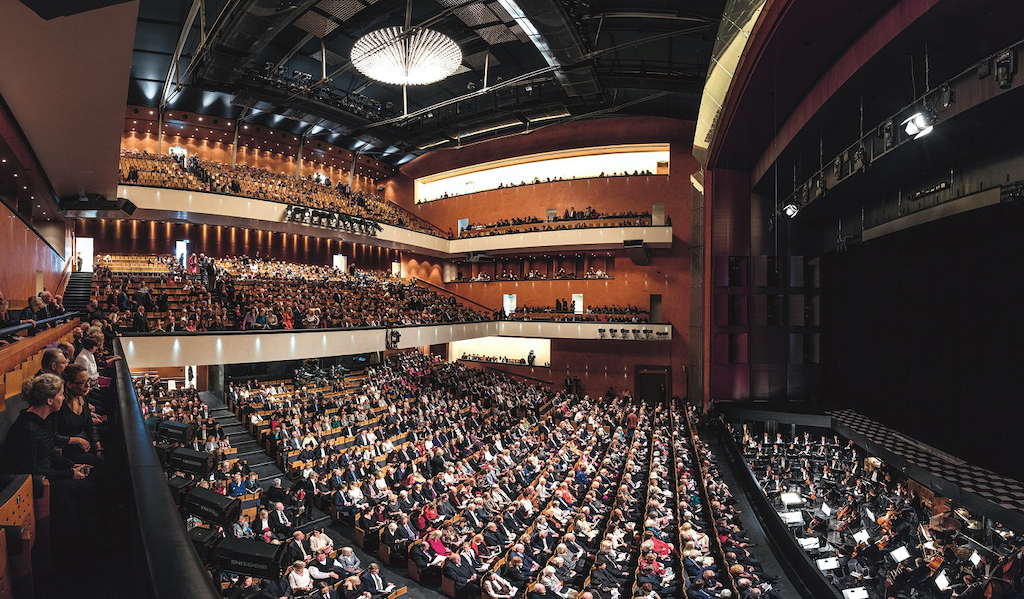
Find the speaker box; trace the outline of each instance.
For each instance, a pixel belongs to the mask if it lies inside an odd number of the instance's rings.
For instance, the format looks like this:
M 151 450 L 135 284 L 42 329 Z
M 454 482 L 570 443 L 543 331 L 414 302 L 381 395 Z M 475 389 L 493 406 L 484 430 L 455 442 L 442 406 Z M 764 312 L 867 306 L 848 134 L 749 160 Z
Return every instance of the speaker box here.
M 184 423 L 168 420 L 164 420 L 158 424 L 156 433 L 158 438 L 184 445 L 191 443 L 195 439 L 196 427 L 194 423 Z
M 208 489 L 198 487 L 191 490 L 185 497 L 182 508 L 188 513 L 205 521 L 218 524 L 229 529 L 238 519 L 241 509 L 241 499 L 227 497 Z
M 201 477 L 207 476 L 214 471 L 215 457 L 213 453 L 197 451 L 187 448 L 180 447 L 171 451 L 167 467 L 173 470 L 191 473 Z
M 188 531 L 189 536 L 203 564 L 209 564 L 212 558 L 214 546 L 217 539 L 217 531 L 212 528 L 207 528 L 196 526 Z
M 174 499 L 176 506 L 180 508 L 182 505 L 186 494 L 189 490 L 191 486 L 191 481 L 181 476 L 174 476 L 168 481 L 168 485 Z
M 157 443 L 154 447 L 156 451 L 158 459 L 163 466 L 166 467 L 170 458 L 170 454 L 176 446 L 172 443 Z
M 285 570 L 287 556 L 285 544 L 276 545 L 248 539 L 241 539 L 233 537 L 226 537 L 219 542 L 213 553 L 213 562 L 227 572 L 251 575 L 261 578 L 275 580 L 280 580 Z
M 120 210 L 124 212 L 127 216 L 131 216 L 135 212 L 137 207 L 134 203 L 127 199 L 119 198 Z

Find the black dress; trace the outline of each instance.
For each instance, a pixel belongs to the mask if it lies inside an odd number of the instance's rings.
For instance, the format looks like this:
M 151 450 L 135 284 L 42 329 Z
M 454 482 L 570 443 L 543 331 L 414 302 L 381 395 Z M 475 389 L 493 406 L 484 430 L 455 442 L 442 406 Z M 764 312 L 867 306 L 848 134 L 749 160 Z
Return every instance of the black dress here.
M 86 439 L 91 445 L 95 445 L 100 439 L 95 424 L 92 419 L 91 407 L 88 401 L 83 400 L 83 406 L 80 414 L 76 414 L 71 407 L 70 400 L 64 402 L 60 410 L 53 418 L 57 418 L 57 435 L 69 437 L 81 437 Z M 94 455 L 83 451 L 76 445 L 67 445 L 64 449 L 64 455 L 76 463 L 85 463 L 96 466 L 99 462 Z
M 25 409 L 11 427 L 6 438 L 2 460 L 3 471 L 12 474 L 44 475 L 50 483 L 50 498 L 52 510 L 53 525 L 51 529 L 55 542 L 69 541 L 94 532 L 97 512 L 102 502 L 100 487 L 88 479 L 74 480 L 73 462 L 56 452 L 54 428 L 50 422 Z

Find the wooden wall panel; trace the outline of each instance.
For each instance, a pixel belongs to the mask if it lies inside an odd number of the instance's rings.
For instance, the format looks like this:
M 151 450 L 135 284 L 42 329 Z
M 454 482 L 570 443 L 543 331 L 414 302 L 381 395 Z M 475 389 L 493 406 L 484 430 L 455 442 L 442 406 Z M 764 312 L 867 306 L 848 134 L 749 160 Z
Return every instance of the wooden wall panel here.
M 111 219 L 79 219 L 75 225 L 78 237 L 91 237 L 95 239 L 95 253 L 99 255 L 110 253 L 133 254 L 172 254 L 176 240 L 189 239 L 191 251 L 217 257 L 225 257 L 242 255 L 270 257 L 281 260 L 307 264 L 332 264 L 333 254 L 344 254 L 359 268 L 374 270 L 387 270 L 391 268 L 391 262 L 400 258 L 397 250 L 344 242 L 333 239 L 279 233 L 261 230 L 180 223 Z
M 25 306 L 29 296 L 37 294 L 36 283 L 37 270 L 42 272 L 44 287 L 49 290 L 55 290 L 59 287 L 65 266 L 64 260 L 15 214 L 6 205 L 0 204 L 0 247 L 3 251 L 3 261 L 4 267 L 0 269 L 0 290 L 14 306 Z

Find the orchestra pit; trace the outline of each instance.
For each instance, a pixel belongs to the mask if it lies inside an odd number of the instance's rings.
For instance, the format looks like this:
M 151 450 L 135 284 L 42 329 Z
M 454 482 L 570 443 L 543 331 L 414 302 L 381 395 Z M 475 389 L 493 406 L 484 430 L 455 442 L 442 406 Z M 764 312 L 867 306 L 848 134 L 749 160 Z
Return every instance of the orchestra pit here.
M 0 599 L 1024 599 L 1024 451 L 1016 440 L 1024 366 L 1020 233 L 1024 228 L 1024 10 L 1006 0 L 641 0 L 0 0 Z

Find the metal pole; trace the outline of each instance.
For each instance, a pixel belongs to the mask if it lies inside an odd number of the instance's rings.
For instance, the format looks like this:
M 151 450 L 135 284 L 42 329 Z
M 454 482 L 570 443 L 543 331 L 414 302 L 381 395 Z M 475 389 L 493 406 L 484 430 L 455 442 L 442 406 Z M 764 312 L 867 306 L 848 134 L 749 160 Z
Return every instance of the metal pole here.
M 483 79 L 483 88 L 487 89 L 488 83 L 489 59 L 489 50 L 485 52 L 485 61 Z
M 164 109 L 160 105 L 158 115 L 158 149 L 157 154 L 162 156 L 162 143 L 163 139 L 162 128 L 163 123 Z
M 323 81 L 327 79 L 326 49 L 324 40 L 325 39 L 321 38 L 321 57 L 322 75 L 321 80 Z
M 408 106 L 407 89 L 407 85 L 403 84 L 402 91 L 403 89 L 403 113 L 406 117 L 408 114 Z
M 233 169 L 236 165 L 237 161 L 237 156 L 239 140 L 239 132 L 242 125 L 242 119 L 240 118 L 236 120 L 234 132 L 234 141 L 232 149 L 232 156 L 231 165 Z

